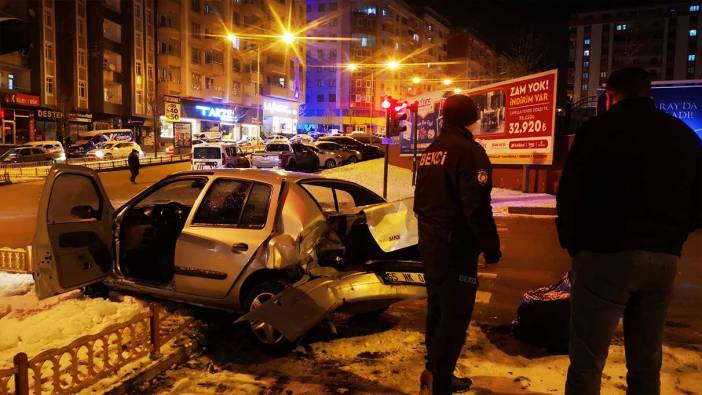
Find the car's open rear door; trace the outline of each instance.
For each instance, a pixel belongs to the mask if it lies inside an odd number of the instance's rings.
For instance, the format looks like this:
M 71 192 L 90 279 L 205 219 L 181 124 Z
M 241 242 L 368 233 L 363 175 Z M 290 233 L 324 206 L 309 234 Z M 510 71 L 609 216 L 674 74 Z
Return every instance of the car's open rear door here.
M 33 271 L 37 295 L 41 299 L 82 287 L 100 281 L 108 275 L 113 265 L 112 227 L 114 210 L 95 171 L 81 166 L 63 165 L 55 165 L 49 172 L 38 207 L 37 226 L 33 242 L 32 259 Z

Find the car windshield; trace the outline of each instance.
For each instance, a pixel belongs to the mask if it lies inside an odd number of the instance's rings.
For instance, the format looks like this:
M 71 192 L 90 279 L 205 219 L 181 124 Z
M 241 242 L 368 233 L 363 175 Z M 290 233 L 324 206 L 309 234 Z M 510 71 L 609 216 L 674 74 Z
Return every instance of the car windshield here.
M 269 144 L 266 148 L 267 153 L 268 152 L 276 152 L 289 151 L 289 146 L 285 144 Z
M 193 155 L 194 159 L 221 159 L 221 151 L 219 147 L 195 147 Z
M 101 147 L 104 149 L 111 149 L 117 144 L 115 143 L 106 143 Z
M 12 148 L 10 149 L 1 155 L 0 154 L 0 159 L 3 159 L 12 156 L 16 156 L 18 150 L 16 149 L 18 148 Z

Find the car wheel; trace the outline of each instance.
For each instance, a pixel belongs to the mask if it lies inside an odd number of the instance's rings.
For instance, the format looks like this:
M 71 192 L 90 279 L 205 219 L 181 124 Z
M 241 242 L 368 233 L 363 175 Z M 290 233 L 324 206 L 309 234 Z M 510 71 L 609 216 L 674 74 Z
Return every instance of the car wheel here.
M 351 156 L 350 158 L 349 156 L 348 163 L 353 164 L 358 162 L 358 158 L 355 156 Z
M 260 321 L 249 321 L 248 332 L 257 345 L 266 351 L 278 354 L 288 352 L 293 348 L 294 344 L 288 340 L 278 331 L 270 325 Z M 286 281 L 278 279 L 265 281 L 252 288 L 247 297 L 244 308 L 248 312 L 253 311 L 282 291 L 290 284 Z
M 328 169 L 336 167 L 336 161 L 332 159 L 328 159 L 325 163 L 325 167 Z

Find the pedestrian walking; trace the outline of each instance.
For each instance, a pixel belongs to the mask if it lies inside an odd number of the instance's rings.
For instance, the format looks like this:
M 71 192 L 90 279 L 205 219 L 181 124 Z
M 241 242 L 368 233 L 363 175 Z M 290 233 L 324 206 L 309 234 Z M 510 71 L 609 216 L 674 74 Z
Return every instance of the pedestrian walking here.
M 128 164 L 130 171 L 131 175 L 130 180 L 134 184 L 137 176 L 138 176 L 140 168 L 139 156 L 139 152 L 134 148 L 128 156 Z
M 482 146 L 475 141 L 469 129 L 475 127 L 478 119 L 478 110 L 474 102 L 465 95 L 454 95 L 447 98 L 443 106 L 443 125 L 439 136 L 426 150 L 418 164 L 414 210 L 417 215 L 419 224 L 419 247 L 424 269 L 428 296 L 425 341 L 427 351 L 426 368 L 420 378 L 420 393 L 447 394 L 469 390 L 472 383 L 469 378 L 459 378 L 454 375 L 454 370 L 463 346 L 473 309 L 478 286 L 477 273 L 478 256 L 483 252 L 487 263 L 497 263 L 501 257 L 500 244 L 491 208 L 492 171 L 490 162 Z
M 602 374 L 611 339 L 621 316 L 624 323 L 628 394 L 659 394 L 664 321 L 672 293 L 678 260 L 683 244 L 702 218 L 702 148 L 699 137 L 681 121 L 657 109 L 652 101 L 650 76 L 644 69 L 632 67 L 613 72 L 606 84 L 607 111 L 584 124 L 577 132 L 561 178 L 557 199 L 557 225 L 561 245 L 572 255 L 572 282 L 570 358 L 565 394 L 599 394 Z

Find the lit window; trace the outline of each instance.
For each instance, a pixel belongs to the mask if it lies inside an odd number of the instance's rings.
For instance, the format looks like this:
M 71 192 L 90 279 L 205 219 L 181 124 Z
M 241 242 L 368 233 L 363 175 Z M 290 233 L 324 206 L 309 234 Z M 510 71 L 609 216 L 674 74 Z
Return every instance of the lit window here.
M 418 33 L 414 33 L 412 37 L 412 38 L 415 42 L 419 42 L 420 40 L 420 35 Z
M 279 77 L 278 82 L 278 86 L 282 87 L 283 89 L 286 85 L 285 80 L 285 77 Z
M 14 88 L 14 75 L 12 74 L 8 74 L 8 88 L 9 90 L 13 90 Z
M 54 81 L 53 77 L 46 77 L 46 93 L 50 95 L 53 95 L 54 91 Z
M 581 92 L 582 91 L 584 92 L 588 90 L 588 84 L 582 84 L 581 88 Z
M 697 35 L 697 29 L 690 29 L 689 32 L 689 36 L 692 37 L 696 37 Z
M 616 25 L 616 30 L 619 31 L 626 31 L 628 29 L 628 25 L 626 24 L 620 24 Z
M 587 38 L 589 39 L 585 39 L 584 41 L 584 45 L 591 45 L 591 39 Z
M 589 73 L 585 72 L 587 73 L 583 73 L 582 75 L 582 79 L 584 80 L 588 80 L 589 78 Z
M 362 37 L 361 40 L 361 46 L 363 47 L 367 47 L 368 45 L 368 38 L 366 37 Z
M 700 5 L 695 4 L 690 6 L 689 9 L 690 12 L 699 12 L 700 10 Z
M 86 96 L 86 87 L 85 82 L 80 82 L 79 85 L 79 95 L 81 98 L 85 98 Z
M 583 68 L 589 68 L 590 64 L 590 62 L 588 61 L 584 61 L 583 64 Z
M 696 55 L 694 54 L 689 54 L 688 57 L 688 61 L 691 61 L 692 62 L 696 60 Z
M 587 57 L 588 56 L 590 56 L 590 50 L 584 50 L 583 53 L 583 55 Z
M 606 71 L 602 71 L 600 74 L 601 79 L 606 79 L 607 77 L 607 73 Z

